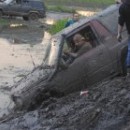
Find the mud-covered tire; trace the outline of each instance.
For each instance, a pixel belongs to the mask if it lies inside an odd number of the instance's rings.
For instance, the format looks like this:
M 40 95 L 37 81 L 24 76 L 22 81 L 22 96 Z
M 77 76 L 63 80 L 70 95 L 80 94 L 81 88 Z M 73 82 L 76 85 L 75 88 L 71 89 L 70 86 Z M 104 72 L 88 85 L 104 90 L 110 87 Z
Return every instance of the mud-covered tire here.
M 0 12 L 0 18 L 3 16 L 2 11 L 1 9 Z
M 37 13 L 30 13 L 28 17 L 30 21 L 31 20 L 38 20 L 39 16 Z
M 30 19 L 26 16 L 23 16 L 23 20 L 28 21 Z
M 127 54 L 127 50 L 126 49 L 122 51 L 121 58 L 121 67 L 122 71 L 121 75 L 124 76 L 128 75 L 127 74 L 126 60 Z

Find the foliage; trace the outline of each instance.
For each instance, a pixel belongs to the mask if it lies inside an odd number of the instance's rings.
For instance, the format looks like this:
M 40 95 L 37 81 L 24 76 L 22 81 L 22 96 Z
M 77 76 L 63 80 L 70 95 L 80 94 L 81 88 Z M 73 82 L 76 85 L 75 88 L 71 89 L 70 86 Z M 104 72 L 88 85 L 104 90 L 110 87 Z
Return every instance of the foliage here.
M 71 13 L 75 13 L 77 11 L 73 8 L 68 8 L 64 6 L 53 6 L 50 5 L 46 6 L 47 10 L 51 11 L 64 12 Z
M 79 6 L 77 5 L 83 6 L 87 6 L 88 4 L 92 4 L 96 6 L 97 5 L 109 5 L 114 3 L 116 1 L 114 0 L 71 0 L 73 1 L 67 0 L 47 0 L 45 1 L 47 5 L 51 4 L 56 5 L 64 5 L 77 6 L 75 5 Z
M 0 17 L 0 25 L 8 25 L 9 24 L 9 20 L 3 19 L 4 18 L 1 19 Z
M 66 23 L 68 19 L 63 19 L 56 21 L 54 25 L 52 25 L 50 29 L 48 31 L 52 34 L 54 34 L 62 30 L 63 28 L 64 30 L 65 23 Z

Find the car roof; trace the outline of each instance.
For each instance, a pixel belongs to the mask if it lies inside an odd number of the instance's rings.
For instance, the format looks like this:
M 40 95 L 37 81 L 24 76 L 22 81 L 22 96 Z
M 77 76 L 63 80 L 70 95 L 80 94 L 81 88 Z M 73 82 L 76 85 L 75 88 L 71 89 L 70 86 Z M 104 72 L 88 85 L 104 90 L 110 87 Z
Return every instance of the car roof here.
M 64 34 L 65 35 L 69 34 L 71 32 L 75 29 L 80 27 L 81 26 L 82 26 L 91 21 L 95 19 L 97 19 L 99 21 L 103 22 L 103 20 L 104 18 L 110 16 L 108 15 L 112 15 L 113 12 L 116 12 L 117 14 L 119 7 L 119 5 L 115 4 L 110 6 L 109 7 L 93 16 L 85 18 L 86 19 L 79 20 L 81 21 L 74 23 L 76 24 L 73 24 L 67 28 L 66 28 L 59 32 L 54 35 L 54 37 L 58 37 Z M 110 25 L 109 22 L 108 24 Z M 105 22 L 107 22 L 106 20 Z M 118 16 L 117 17 L 118 19 Z

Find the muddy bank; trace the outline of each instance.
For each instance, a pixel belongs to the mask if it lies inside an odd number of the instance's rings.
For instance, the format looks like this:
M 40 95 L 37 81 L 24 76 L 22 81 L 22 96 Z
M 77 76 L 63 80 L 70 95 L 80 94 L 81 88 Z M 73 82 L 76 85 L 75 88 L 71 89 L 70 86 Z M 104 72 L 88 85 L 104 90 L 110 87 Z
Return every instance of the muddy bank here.
M 87 88 L 88 92 L 88 95 L 86 95 L 80 96 L 80 92 L 77 92 L 62 98 L 53 98 L 53 97 L 42 103 L 42 104 L 37 110 L 19 115 L 20 116 L 14 114 L 10 115 L 11 119 L 7 118 L 6 121 L 0 124 L 0 130 L 8 130 L 6 129 L 13 130 L 81 130 L 79 129 L 86 130 L 129 130 L 130 112 L 130 76 L 125 79 L 120 77 L 121 78 L 116 78 L 112 80 L 105 81 L 96 85 L 92 86 L 91 88 Z

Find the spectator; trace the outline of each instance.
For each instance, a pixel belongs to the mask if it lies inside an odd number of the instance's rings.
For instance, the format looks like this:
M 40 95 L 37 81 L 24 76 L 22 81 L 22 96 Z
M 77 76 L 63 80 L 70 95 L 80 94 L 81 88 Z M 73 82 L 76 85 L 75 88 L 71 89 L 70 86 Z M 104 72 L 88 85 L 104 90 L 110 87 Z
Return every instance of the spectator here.
M 79 20 L 79 14 L 75 13 L 74 13 L 72 17 L 72 19 L 68 20 L 66 24 L 65 23 L 65 28 L 73 24 Z
M 128 34 L 128 51 L 126 61 L 127 72 L 129 72 L 130 64 L 130 0 L 124 0 L 126 1 L 122 1 L 122 3 L 119 9 L 119 13 L 118 26 L 118 33 L 117 38 L 120 42 L 122 39 L 121 33 L 122 31 L 125 23 Z

